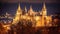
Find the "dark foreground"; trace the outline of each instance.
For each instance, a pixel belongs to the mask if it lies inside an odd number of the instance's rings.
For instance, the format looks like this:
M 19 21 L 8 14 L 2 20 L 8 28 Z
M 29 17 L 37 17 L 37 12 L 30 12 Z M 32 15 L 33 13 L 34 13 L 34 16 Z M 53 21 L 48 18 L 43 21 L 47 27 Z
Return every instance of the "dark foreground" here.
M 14 25 L 16 26 L 12 25 L 14 26 L 10 27 L 10 30 L 6 30 L 2 27 L 0 27 L 0 34 L 60 34 L 60 27 L 51 27 L 53 26 L 49 27 L 37 27 L 37 28 L 29 26 L 30 25 L 26 26 L 20 25 Z

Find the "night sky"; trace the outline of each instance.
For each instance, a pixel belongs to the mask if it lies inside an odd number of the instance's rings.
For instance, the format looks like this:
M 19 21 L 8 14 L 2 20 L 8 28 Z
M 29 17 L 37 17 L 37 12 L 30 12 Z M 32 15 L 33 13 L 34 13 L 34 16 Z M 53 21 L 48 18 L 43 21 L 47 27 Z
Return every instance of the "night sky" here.
M 21 6 L 21 9 L 24 10 L 25 5 L 29 11 L 30 6 L 32 6 L 33 10 L 36 11 L 41 11 L 43 4 L 44 1 L 45 1 L 48 14 L 49 15 L 54 14 L 52 15 L 57 14 L 59 13 L 60 15 L 60 4 L 59 0 L 4 0 L 0 0 L 0 5 L 1 3 L 0 10 L 0 15 L 5 14 L 5 12 L 7 12 L 13 15 L 15 14 L 18 7 L 19 2 Z

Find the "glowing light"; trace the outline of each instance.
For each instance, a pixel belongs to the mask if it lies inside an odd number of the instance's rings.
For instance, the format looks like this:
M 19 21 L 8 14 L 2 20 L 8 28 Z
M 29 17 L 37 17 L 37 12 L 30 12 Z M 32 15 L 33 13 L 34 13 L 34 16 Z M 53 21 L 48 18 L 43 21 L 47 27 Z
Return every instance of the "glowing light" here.
M 29 20 L 32 18 L 28 17 L 26 18 Z
M 22 11 L 20 7 L 20 3 L 19 5 L 16 13 L 15 19 L 14 17 L 12 24 L 15 24 L 19 22 L 21 16 L 20 16 L 22 13 Z
M 52 20 L 50 16 L 47 16 L 47 13 L 45 4 L 44 3 L 41 13 L 40 11 L 40 15 L 42 15 L 41 17 L 39 16 L 34 16 L 39 13 L 38 12 L 34 12 L 31 6 L 30 5 L 30 9 L 28 13 L 26 12 L 26 14 L 24 15 L 22 15 L 22 11 L 20 7 L 20 4 L 17 10 L 15 18 L 13 19 L 13 23 L 11 24 L 15 24 L 18 23 L 21 19 L 30 20 L 31 20 L 33 23 L 35 19 L 36 25 L 36 27 L 43 26 L 45 26 L 45 23 L 48 23 Z M 27 12 L 26 6 L 25 8 L 25 12 L 26 10 Z
M 40 20 L 40 18 L 41 17 L 37 16 L 35 18 L 36 21 Z
M 24 16 L 22 16 L 23 19 L 27 19 L 26 18 L 25 14 Z
M 3 25 L 3 26 L 7 32 L 8 29 L 9 31 L 10 29 L 10 25 Z

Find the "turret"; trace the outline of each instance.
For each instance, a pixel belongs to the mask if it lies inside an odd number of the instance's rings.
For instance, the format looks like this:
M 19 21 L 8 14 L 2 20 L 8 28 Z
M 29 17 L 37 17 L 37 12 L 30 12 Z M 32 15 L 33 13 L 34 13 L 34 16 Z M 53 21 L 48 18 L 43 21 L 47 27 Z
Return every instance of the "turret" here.
M 47 14 L 47 10 L 45 4 L 44 2 L 42 10 L 42 15 L 46 16 Z
M 13 23 L 12 24 L 18 23 L 20 19 L 22 14 L 22 10 L 20 6 L 20 3 L 16 12 L 15 18 L 13 19 Z
M 30 6 L 30 10 L 27 12 L 31 15 L 33 15 L 34 11 L 33 12 L 32 6 Z
M 25 11 L 27 14 L 27 9 L 25 5 Z

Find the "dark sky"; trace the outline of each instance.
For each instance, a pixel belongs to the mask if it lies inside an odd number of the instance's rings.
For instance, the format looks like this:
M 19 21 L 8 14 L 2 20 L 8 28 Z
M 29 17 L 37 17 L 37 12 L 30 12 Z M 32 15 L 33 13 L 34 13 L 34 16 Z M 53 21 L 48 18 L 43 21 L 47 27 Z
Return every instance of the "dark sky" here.
M 21 8 L 24 9 L 25 5 L 26 6 L 28 10 L 30 8 L 30 4 L 32 6 L 33 10 L 38 11 L 42 9 L 43 3 L 45 1 L 48 14 L 54 14 L 59 13 L 60 15 L 60 1 L 58 0 L 0 0 L 1 4 L 0 9 L 0 15 L 5 13 L 6 12 L 10 13 L 11 14 L 15 14 L 16 10 L 17 10 L 18 4 L 19 2 L 21 4 Z
M 24 2 L 35 3 L 42 3 L 44 1 L 47 3 L 60 3 L 60 0 L 0 0 L 0 2 L 5 3 L 13 3 Z

